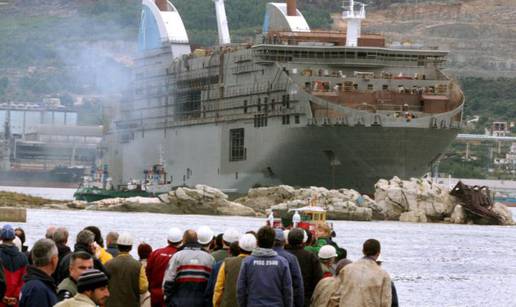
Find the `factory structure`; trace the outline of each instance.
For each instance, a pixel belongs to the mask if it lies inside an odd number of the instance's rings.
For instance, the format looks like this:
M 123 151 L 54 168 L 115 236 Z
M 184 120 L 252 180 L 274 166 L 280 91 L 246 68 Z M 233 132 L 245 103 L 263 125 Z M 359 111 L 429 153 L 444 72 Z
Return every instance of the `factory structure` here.
M 76 187 L 84 175 L 89 174 L 95 165 L 98 147 L 102 140 L 103 130 L 102 126 L 78 126 L 78 112 L 72 107 L 62 106 L 59 99 L 45 99 L 40 103 L 0 103 L 1 136 L 0 141 L 0 185 L 48 186 L 55 187 Z

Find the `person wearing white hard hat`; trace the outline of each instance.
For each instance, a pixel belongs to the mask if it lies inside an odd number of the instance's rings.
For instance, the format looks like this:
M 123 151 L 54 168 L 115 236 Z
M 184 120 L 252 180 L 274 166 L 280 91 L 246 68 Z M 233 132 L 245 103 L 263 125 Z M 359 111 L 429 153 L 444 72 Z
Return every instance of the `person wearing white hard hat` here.
M 238 250 L 235 255 L 231 255 L 230 246 L 235 247 L 241 235 L 239 231 L 234 228 L 229 228 L 225 230 L 222 236 L 222 248 L 215 251 L 211 253 L 215 260 L 215 262 L 212 268 L 212 273 L 210 276 L 205 293 L 205 307 L 211 307 L 217 279 L 218 274 L 221 267 L 224 259 L 231 256 L 238 256 Z
M 336 276 L 332 277 L 327 277 L 320 280 L 314 290 L 313 294 L 311 298 L 311 306 L 339 306 L 339 294 L 337 290 L 340 288 L 341 280 L 338 275 L 341 269 L 347 265 L 351 263 L 351 261 L 345 258 L 337 262 L 336 271 Z
M 241 235 L 239 231 L 234 228 L 229 228 L 224 231 L 222 238 L 223 240 L 223 248 L 213 252 L 212 255 L 214 258 L 216 262 L 224 260 L 228 255 L 229 245 L 230 247 L 231 243 L 236 242 L 239 240 Z
M 214 259 L 207 250 L 209 245 L 213 239 L 213 232 L 208 226 L 202 226 L 195 232 L 188 230 L 185 233 L 182 249 L 174 254 L 171 259 L 164 277 L 163 284 L 165 306 L 185 306 L 200 307 L 205 306 L 204 295 L 208 281 L 211 275 Z
M 178 227 L 174 227 L 169 229 L 166 239 L 167 239 L 167 246 L 155 250 L 148 256 L 147 263 L 146 272 L 149 283 L 149 290 L 151 294 L 151 305 L 160 307 L 164 305 L 162 287 L 164 275 L 170 260 L 180 247 L 182 243 L 183 233 Z
M 318 256 L 320 260 L 323 273 L 323 278 L 335 276 L 336 272 L 336 268 L 335 261 L 337 254 L 335 247 L 331 245 L 325 245 L 320 248 L 320 249 L 318 253 Z
M 238 245 L 240 253 L 237 257 L 229 257 L 224 260 L 218 274 L 213 299 L 213 306 L 218 307 L 230 307 L 238 305 L 236 293 L 237 289 L 236 288 L 237 281 L 242 261 L 248 256 L 250 255 L 257 245 L 256 238 L 253 234 L 245 234 L 238 240 Z
M 131 234 L 127 232 L 121 232 L 117 242 L 119 251 L 119 255 L 108 261 L 105 266 L 109 277 L 109 287 L 110 295 L 106 302 L 106 307 L 116 307 L 120 306 L 135 307 L 140 307 L 140 294 L 145 293 L 148 289 L 148 281 L 146 276 L 144 267 L 135 259 L 129 253 L 133 247 L 134 240 Z

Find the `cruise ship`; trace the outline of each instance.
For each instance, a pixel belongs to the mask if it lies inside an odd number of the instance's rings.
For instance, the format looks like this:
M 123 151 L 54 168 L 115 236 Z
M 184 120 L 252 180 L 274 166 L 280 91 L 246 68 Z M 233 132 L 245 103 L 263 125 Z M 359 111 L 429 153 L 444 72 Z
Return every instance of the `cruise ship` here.
M 365 193 L 373 191 L 375 182 L 381 178 L 422 176 L 438 161 L 461 128 L 464 96 L 456 82 L 441 71 L 448 52 L 432 48 L 389 46 L 381 35 L 363 34 L 360 27 L 366 13 L 364 4 L 352 1 L 343 8 L 342 17 L 347 23 L 346 31 L 312 31 L 293 0 L 282 3 L 268 3 L 262 29 L 252 43 L 231 43 L 223 0 L 213 0 L 217 17 L 219 45 L 213 47 L 193 50 L 179 12 L 170 0 L 144 0 L 138 42 L 140 54 L 135 60 L 133 92 L 120 106 L 119 113 L 106 137 L 104 158 L 108 163 L 114 183 L 122 184 L 141 177 L 142 171 L 150 168 L 162 157 L 171 184 L 189 186 L 205 184 L 228 191 L 245 192 L 252 187 L 286 184 L 293 186 L 322 186 L 330 188 L 352 188 Z

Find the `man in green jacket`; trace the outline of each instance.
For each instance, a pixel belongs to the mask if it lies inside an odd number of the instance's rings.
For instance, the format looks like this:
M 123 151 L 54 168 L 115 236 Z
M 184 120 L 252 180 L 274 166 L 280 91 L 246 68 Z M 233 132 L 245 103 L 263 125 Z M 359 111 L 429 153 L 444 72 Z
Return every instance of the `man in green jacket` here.
M 110 277 L 109 282 L 109 286 L 110 296 L 106 302 L 106 307 L 140 307 L 140 294 L 145 293 L 148 289 L 148 281 L 145 272 L 145 268 L 128 253 L 132 250 L 133 240 L 132 236 L 126 232 L 120 233 L 118 241 L 119 255 L 107 262 L 105 266 Z
M 70 276 L 64 279 L 58 286 L 57 294 L 59 302 L 69 298 L 74 297 L 78 293 L 77 288 L 77 282 L 79 278 L 85 271 L 93 269 L 93 257 L 89 253 L 82 251 L 72 253 L 70 260 L 70 266 L 69 271 Z
M 328 224 L 324 223 L 325 224 L 318 224 L 315 231 L 316 240 L 314 244 L 310 246 L 306 246 L 304 250 L 310 251 L 318 255 L 319 251 L 323 246 L 328 245 L 332 245 L 336 249 L 337 253 L 336 262 L 347 257 L 347 253 L 346 249 L 339 247 L 336 242 L 332 241 L 332 231 Z

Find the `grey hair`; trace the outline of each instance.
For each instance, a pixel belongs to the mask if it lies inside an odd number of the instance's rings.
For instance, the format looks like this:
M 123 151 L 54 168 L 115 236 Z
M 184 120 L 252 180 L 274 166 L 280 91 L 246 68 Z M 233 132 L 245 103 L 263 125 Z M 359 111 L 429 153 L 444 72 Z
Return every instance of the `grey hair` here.
M 67 242 L 69 235 L 68 231 L 67 229 L 63 227 L 60 227 L 56 229 L 53 235 L 53 239 L 56 244 L 59 243 L 63 243 L 63 244 Z
M 56 230 L 56 227 L 54 226 L 49 226 L 46 231 L 45 237 L 48 239 L 53 239 L 53 236 Z
M 82 230 L 77 234 L 76 239 L 76 243 L 87 245 L 89 245 L 94 242 L 95 237 L 94 233 L 89 230 Z
M 110 241 L 112 244 L 116 244 L 119 236 L 120 235 L 116 232 L 113 231 L 109 232 L 106 236 L 106 241 Z
M 32 249 L 31 253 L 33 264 L 37 267 L 43 267 L 47 265 L 51 262 L 53 256 L 58 256 L 58 250 L 56 245 L 53 240 L 47 239 L 39 239 L 34 245 Z

